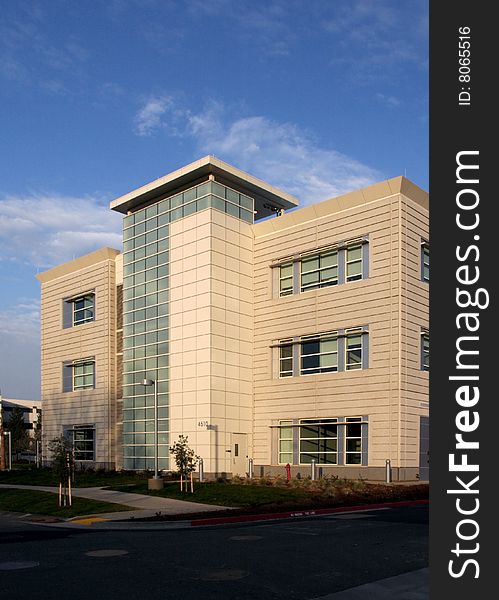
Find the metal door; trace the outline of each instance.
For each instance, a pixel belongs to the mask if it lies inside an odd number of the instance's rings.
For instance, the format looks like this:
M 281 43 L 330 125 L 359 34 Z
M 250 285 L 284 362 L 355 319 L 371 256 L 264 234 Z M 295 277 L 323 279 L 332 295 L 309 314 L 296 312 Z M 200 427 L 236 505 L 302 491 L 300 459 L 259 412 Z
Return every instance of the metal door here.
M 231 457 L 232 461 L 232 475 L 246 476 L 247 467 L 247 434 L 237 433 L 232 433 L 232 440 Z
M 429 481 L 429 417 L 420 417 L 420 447 L 419 470 L 419 479 L 422 481 Z

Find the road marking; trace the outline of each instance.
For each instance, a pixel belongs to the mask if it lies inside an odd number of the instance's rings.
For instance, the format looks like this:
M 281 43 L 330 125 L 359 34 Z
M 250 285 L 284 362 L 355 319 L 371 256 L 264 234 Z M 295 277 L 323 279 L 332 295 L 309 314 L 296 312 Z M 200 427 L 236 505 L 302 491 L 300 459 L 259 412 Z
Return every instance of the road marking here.
M 392 510 L 391 507 L 378 507 L 380 508 L 357 510 L 359 511 L 348 511 L 348 510 L 325 516 L 324 518 L 329 519 L 336 519 L 340 517 L 349 517 L 351 514 L 353 519 L 357 517 L 352 516 L 354 515 L 358 515 L 358 518 L 363 518 L 371 516 L 365 513 L 377 512 L 381 511 Z
M 229 540 L 240 541 L 251 541 L 263 539 L 263 536 L 253 535 L 242 535 L 240 536 L 233 536 L 229 538 Z
M 363 519 L 370 518 L 370 515 L 364 514 L 343 514 L 341 515 L 337 515 L 333 517 L 329 517 L 329 519 L 334 520 L 348 520 Z
M 30 561 L 12 561 L 10 562 L 6 562 L 0 563 L 0 570 L 8 571 L 9 570 L 17 570 L 31 568 L 39 566 L 40 562 Z
M 120 549 L 103 549 L 99 550 L 89 551 L 84 554 L 91 557 L 110 557 L 127 555 L 128 551 Z
M 248 576 L 250 572 L 239 569 L 220 569 L 213 571 L 209 572 L 201 576 L 200 579 L 204 581 L 230 581 L 242 579 Z
M 96 517 L 87 517 L 89 518 L 74 519 L 69 522 L 73 523 L 87 525 L 91 525 L 92 523 L 101 522 L 107 521 L 107 519 Z
M 302 530 L 289 527 L 283 527 L 282 526 L 281 531 L 286 531 L 294 535 L 300 535 L 317 536 L 320 534 L 319 533 Z

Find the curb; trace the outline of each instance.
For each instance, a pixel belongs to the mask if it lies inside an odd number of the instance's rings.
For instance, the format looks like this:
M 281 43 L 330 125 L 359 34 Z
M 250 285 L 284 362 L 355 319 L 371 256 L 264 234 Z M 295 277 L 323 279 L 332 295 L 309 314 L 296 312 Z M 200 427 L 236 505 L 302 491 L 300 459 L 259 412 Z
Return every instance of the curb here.
M 270 520 L 278 520 L 290 518 L 295 518 L 317 516 L 339 513 L 345 513 L 361 511 L 377 510 L 385 508 L 394 508 L 410 506 L 426 505 L 429 504 L 429 500 L 425 500 L 404 501 L 362 505 L 299 511 L 294 511 L 279 513 L 266 513 L 254 515 L 245 515 L 230 517 L 218 517 L 191 520 L 191 527 L 200 526 L 247 522 Z
M 185 529 L 192 529 L 212 526 L 285 520 L 315 517 L 338 514 L 347 514 L 353 512 L 366 512 L 393 508 L 429 505 L 429 500 L 404 501 L 362 505 L 276 513 L 267 513 L 252 515 L 229 516 L 187 520 L 151 521 L 129 520 L 125 521 L 111 520 L 107 521 L 100 519 L 97 515 L 86 517 L 78 517 L 74 520 L 55 523 L 37 522 L 33 524 L 59 528 L 70 528 L 82 530 L 127 530 L 131 531 Z

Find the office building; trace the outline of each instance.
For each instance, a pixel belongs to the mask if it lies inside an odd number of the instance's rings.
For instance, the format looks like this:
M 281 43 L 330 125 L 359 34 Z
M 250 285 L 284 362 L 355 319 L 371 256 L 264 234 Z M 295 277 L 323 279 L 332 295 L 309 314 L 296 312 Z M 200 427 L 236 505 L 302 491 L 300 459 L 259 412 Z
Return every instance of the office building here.
M 143 379 L 152 379 L 157 387 L 159 467 L 170 470 L 169 447 L 182 433 L 202 460 L 208 476 L 245 474 L 252 458 L 255 475 L 283 473 L 288 463 L 293 474 L 309 475 L 312 461 L 325 474 L 383 480 L 388 459 L 395 479 L 428 479 L 428 376 L 429 360 L 428 293 L 429 269 L 428 194 L 402 176 L 300 209 L 296 198 L 210 155 L 114 200 L 110 208 L 123 214 L 123 253 L 107 247 L 38 275 L 42 285 L 42 392 L 45 442 L 64 431 L 74 439 L 77 460 L 111 468 L 142 470 L 154 466 L 154 386 L 143 386 Z

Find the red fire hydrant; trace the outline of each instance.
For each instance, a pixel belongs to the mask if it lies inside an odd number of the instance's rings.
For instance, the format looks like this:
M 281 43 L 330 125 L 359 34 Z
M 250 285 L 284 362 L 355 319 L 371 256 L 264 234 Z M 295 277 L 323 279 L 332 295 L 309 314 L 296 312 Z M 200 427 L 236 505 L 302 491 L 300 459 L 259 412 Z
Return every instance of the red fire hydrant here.
M 289 463 L 285 465 L 286 473 L 286 477 L 287 481 L 290 481 L 291 477 L 291 467 Z

